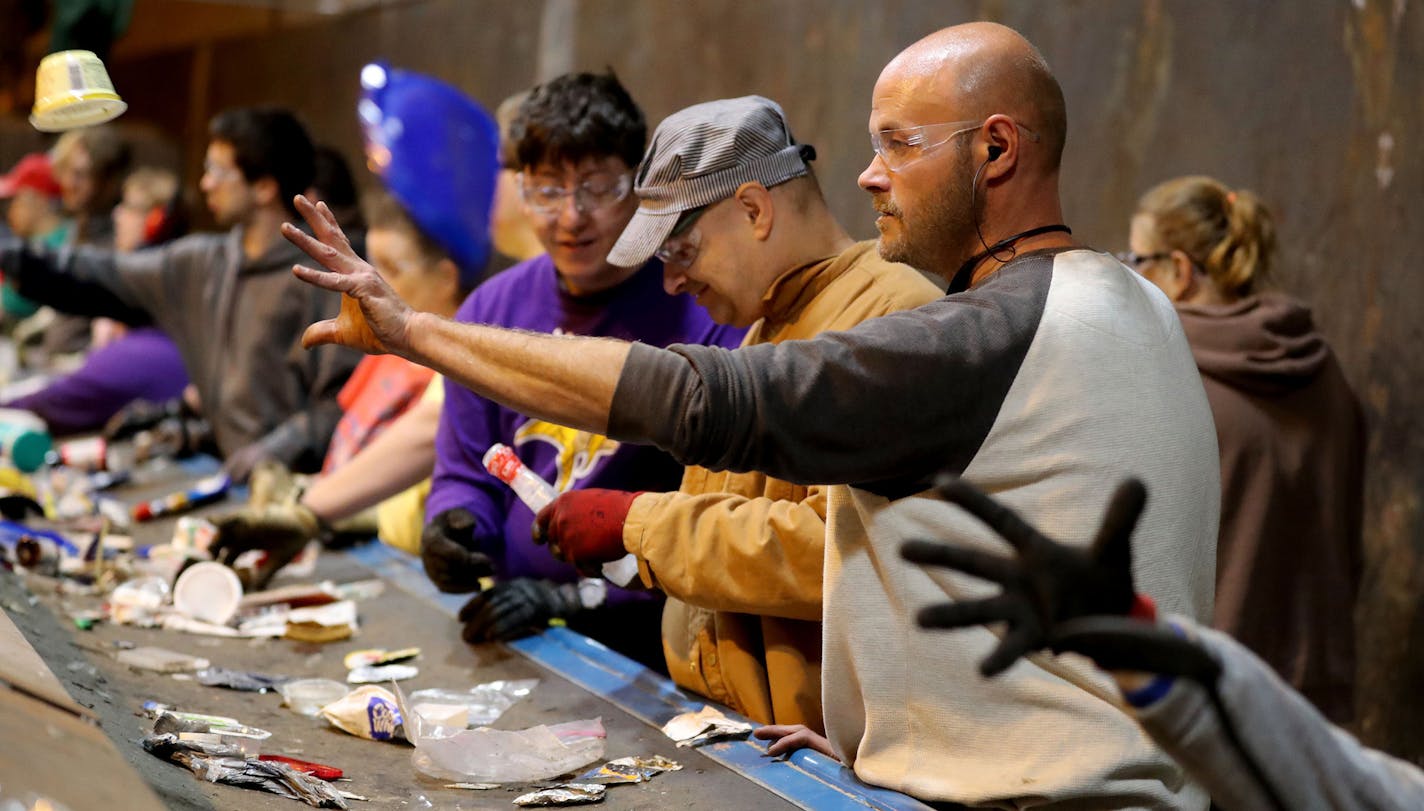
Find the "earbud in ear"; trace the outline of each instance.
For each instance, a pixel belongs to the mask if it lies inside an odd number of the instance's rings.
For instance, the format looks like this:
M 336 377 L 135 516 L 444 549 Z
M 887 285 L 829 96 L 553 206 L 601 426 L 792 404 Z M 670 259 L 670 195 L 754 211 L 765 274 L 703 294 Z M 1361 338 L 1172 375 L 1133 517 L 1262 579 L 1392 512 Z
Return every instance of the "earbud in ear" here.
M 988 162 L 992 162 L 998 159 L 1003 153 L 1005 149 L 1001 146 L 992 144 L 988 146 Z

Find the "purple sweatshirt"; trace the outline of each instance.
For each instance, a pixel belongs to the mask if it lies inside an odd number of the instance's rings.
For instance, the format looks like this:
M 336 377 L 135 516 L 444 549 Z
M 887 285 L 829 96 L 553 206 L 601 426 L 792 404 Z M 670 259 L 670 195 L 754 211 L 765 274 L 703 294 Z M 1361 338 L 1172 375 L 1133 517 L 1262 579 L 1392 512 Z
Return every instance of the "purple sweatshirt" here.
M 527 466 L 561 491 L 582 488 L 665 491 L 677 489 L 684 469 L 668 455 L 650 446 L 628 444 L 529 418 L 446 381 L 446 396 L 436 440 L 436 460 L 432 488 L 426 506 L 427 520 L 450 508 L 465 507 L 476 517 L 476 547 L 493 558 L 500 578 L 534 577 L 572 583 L 580 577 L 575 569 L 531 542 L 530 529 L 534 516 L 509 487 L 483 470 L 482 457 L 496 441 L 512 447 Z M 548 333 L 609 337 L 663 347 L 673 343 L 713 344 L 726 347 L 739 346 L 744 330 L 717 325 L 687 294 L 669 298 L 662 287 L 662 264 L 652 260 L 619 287 L 578 298 L 561 289 L 551 258 L 542 255 L 512 267 L 478 287 L 459 308 L 455 320 Z M 610 585 L 609 600 L 618 602 L 628 596 Z
M 4 407 L 29 410 L 45 420 L 52 434 L 60 436 L 97 429 L 129 402 L 139 399 L 160 403 L 180 396 L 188 380 L 181 356 L 175 344 L 157 327 L 132 329 L 128 334 L 89 354 L 79 369 L 54 381 L 43 389 L 5 404 Z

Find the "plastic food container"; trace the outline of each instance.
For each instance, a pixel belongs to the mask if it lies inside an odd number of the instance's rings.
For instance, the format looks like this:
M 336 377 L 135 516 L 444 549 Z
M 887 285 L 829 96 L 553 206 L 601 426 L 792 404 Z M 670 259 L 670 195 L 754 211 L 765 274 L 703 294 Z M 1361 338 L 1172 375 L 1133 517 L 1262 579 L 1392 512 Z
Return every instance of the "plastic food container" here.
M 226 625 L 237 612 L 243 593 L 241 582 L 233 571 L 220 563 L 204 561 L 193 564 L 178 577 L 173 589 L 173 606 L 183 615 L 202 621 L 220 625 Z

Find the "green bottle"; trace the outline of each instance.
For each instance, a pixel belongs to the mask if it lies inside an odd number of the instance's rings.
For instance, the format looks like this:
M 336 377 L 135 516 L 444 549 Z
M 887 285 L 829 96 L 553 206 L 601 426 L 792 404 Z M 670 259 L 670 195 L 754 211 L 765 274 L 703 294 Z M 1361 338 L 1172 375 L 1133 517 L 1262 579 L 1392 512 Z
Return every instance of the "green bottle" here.
M 0 409 L 0 455 L 7 459 L 22 472 L 32 472 L 43 465 L 52 447 L 51 437 L 43 420 L 31 412 L 15 409 Z

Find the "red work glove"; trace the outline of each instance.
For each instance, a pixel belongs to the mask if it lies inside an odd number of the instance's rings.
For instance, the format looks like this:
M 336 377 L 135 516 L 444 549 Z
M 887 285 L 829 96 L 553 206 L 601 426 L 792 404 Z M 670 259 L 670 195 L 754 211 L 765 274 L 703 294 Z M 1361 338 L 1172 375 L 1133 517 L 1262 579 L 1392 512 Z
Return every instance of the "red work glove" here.
M 642 493 L 590 488 L 569 491 L 561 495 L 539 512 L 531 529 L 535 543 L 547 543 L 555 556 L 578 567 L 582 571 L 597 570 L 599 565 L 622 558 L 627 553 L 623 541 L 623 527 L 634 499 Z

